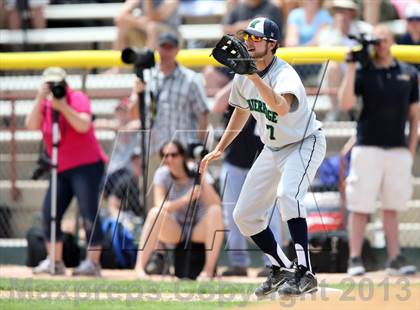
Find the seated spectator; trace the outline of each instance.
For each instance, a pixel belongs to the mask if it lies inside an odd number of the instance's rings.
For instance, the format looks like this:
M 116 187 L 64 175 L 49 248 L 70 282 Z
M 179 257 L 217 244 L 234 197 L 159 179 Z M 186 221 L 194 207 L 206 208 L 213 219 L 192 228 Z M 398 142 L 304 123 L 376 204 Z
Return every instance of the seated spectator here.
M 131 162 L 130 157 L 136 147 L 139 146 L 140 140 L 140 135 L 138 131 L 139 127 L 139 121 L 130 119 L 128 107 L 128 98 L 124 98 L 115 108 L 113 119 L 95 119 L 94 124 L 96 129 L 101 129 L 116 130 L 116 137 L 107 169 L 107 174 L 105 178 L 104 191 L 104 198 L 108 198 L 109 194 L 113 191 L 113 187 L 117 184 L 120 179 L 130 174 Z
M 420 3 L 413 3 L 406 7 L 405 18 L 407 22 L 407 30 L 405 34 L 397 40 L 397 44 L 408 45 L 420 45 Z M 419 75 L 420 73 L 420 63 L 411 64 L 417 68 Z
M 405 34 L 397 40 L 397 44 L 410 45 L 420 45 L 420 3 L 413 3 L 406 8 L 405 17 L 407 24 L 407 30 Z
M 355 1 L 351 0 L 334 0 L 330 8 L 333 19 L 333 23 L 329 27 L 325 27 L 320 31 L 316 40 L 319 46 L 354 46 L 357 42 L 348 38 L 349 35 L 358 35 L 362 33 L 370 34 L 374 28 L 369 24 L 360 20 L 358 16 L 358 12 L 359 8 Z
M 154 49 L 156 46 L 159 33 L 163 30 L 175 29 L 180 23 L 180 17 L 178 14 L 178 0 L 157 0 L 153 1 L 143 0 L 126 0 L 122 9 L 115 19 L 115 23 L 118 29 L 118 34 L 117 39 L 114 44 L 114 49 L 121 50 L 130 45 L 145 46 Z M 129 41 L 135 39 L 135 44 Z
M 6 0 L 5 5 L 5 9 L 7 13 L 8 17 L 8 28 L 10 29 L 33 28 L 40 29 L 46 27 L 46 21 L 44 16 L 44 12 L 45 6 L 49 4 L 49 0 Z M 24 23 L 29 22 L 28 25 Z
M 381 22 L 384 22 L 389 20 L 398 19 L 398 14 L 397 10 L 391 0 L 371 0 L 367 1 L 361 1 L 361 10 L 363 13 L 363 17 L 364 21 L 374 26 Z M 407 2 L 406 1 L 398 1 L 401 2 Z
M 323 0 L 314 0 L 310 1 L 303 1 L 303 5 L 301 8 L 297 8 L 291 11 L 288 17 L 285 42 L 285 46 L 289 47 L 300 46 L 311 46 L 316 45 L 317 34 L 325 27 L 332 24 L 332 19 L 328 12 L 322 8 Z M 317 76 L 322 66 L 318 64 L 313 65 L 307 64 L 309 65 L 294 65 L 295 69 L 306 85 L 319 85 Z
M 292 10 L 288 16 L 286 33 L 285 44 L 286 47 L 316 45 L 316 35 L 322 28 L 332 24 L 332 19 L 328 12 L 322 8 L 323 0 L 314 0 L 310 1 L 303 1 L 303 7 Z
M 109 194 L 108 203 L 108 210 L 111 216 L 112 217 L 116 217 L 120 214 L 133 214 L 136 216 L 145 219 L 146 211 L 140 202 L 140 196 L 139 181 L 142 175 L 141 162 L 141 154 L 140 149 L 138 146 L 131 155 L 130 168 L 127 173 L 118 179 Z
M 264 16 L 274 21 L 278 26 L 282 35 L 282 17 L 279 8 L 274 5 L 268 0 L 245 0 L 234 5 L 227 15 L 225 17 L 223 21 L 224 26 L 223 29 L 224 33 L 229 34 L 235 34 L 240 30 L 246 28 L 250 21 L 256 17 Z M 207 96 L 213 97 L 220 90 L 229 82 L 233 79 L 233 75 L 230 69 L 223 67 L 219 67 L 207 66 L 203 71 Z
M 216 265 L 223 239 L 223 226 L 222 211 L 220 205 L 220 199 L 214 189 L 203 178 L 200 185 L 194 185 L 194 172 L 187 167 L 185 149 L 179 142 L 173 141 L 168 143 L 162 148 L 161 153 L 165 165 L 157 170 L 154 179 L 154 185 L 155 207 L 149 211 L 140 239 L 136 269 L 140 277 L 145 277 L 145 267 L 153 251 L 162 247 L 157 244 L 175 245 L 186 240 L 190 228 L 192 229 L 191 240 L 198 243 L 204 243 L 207 250 L 205 264 L 199 278 L 206 279 L 214 277 Z M 190 205 L 196 208 L 195 219 L 189 216 L 192 212 L 187 212 Z M 192 200 L 198 202 L 192 204 Z
M 300 5 L 300 1 L 302 0 L 271 0 L 272 3 L 278 7 L 281 11 L 283 17 L 287 18 L 292 10 L 299 7 Z
M 346 46 L 351 47 L 358 43 L 354 40 L 347 37 L 350 35 L 360 35 L 360 33 L 366 33 L 368 34 L 372 32 L 372 26 L 358 19 L 358 5 L 352 0 L 334 0 L 332 3 L 331 10 L 333 18 L 333 25 L 324 28 L 320 31 L 316 40 L 319 46 Z M 343 78 L 346 69 L 346 65 L 341 63 L 331 61 L 328 66 L 326 76 L 326 80 L 328 88 L 338 88 Z M 336 93 L 330 95 L 331 109 L 327 114 L 325 120 L 331 121 L 338 120 L 347 120 L 348 116 L 347 114 L 340 111 Z

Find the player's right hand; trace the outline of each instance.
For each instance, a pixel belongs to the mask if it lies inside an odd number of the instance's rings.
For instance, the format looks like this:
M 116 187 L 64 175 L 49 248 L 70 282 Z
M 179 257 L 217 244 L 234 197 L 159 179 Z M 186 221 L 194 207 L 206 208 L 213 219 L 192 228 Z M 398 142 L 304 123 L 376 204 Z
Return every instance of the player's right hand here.
M 223 153 L 222 151 L 216 149 L 206 155 L 201 161 L 200 164 L 199 172 L 202 174 L 206 171 L 207 167 L 208 164 L 212 161 L 220 159 L 222 157 Z

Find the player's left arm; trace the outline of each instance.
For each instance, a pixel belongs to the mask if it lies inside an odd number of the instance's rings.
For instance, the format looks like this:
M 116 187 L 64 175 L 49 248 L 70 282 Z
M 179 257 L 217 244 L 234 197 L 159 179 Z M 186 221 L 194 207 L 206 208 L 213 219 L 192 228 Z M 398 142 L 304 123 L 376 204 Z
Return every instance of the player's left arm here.
M 294 94 L 285 94 L 281 95 L 277 93 L 268 85 L 266 83 L 258 74 L 246 75 L 254 84 L 266 104 L 275 112 L 279 115 L 282 116 L 286 115 L 289 112 L 294 99 Z

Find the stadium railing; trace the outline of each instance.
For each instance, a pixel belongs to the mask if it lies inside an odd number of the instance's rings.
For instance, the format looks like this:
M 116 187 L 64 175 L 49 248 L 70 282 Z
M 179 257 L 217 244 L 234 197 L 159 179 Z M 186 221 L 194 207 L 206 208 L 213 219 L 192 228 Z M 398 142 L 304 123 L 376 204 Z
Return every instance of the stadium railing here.
M 67 68 L 77 68 L 82 70 L 80 75 L 69 74 L 69 83 L 73 88 L 86 90 L 92 101 L 93 113 L 106 117 L 111 117 L 112 112 L 119 99 L 129 94 L 135 78 L 133 74 L 112 76 L 88 74 L 88 69 L 121 66 L 120 53 L 112 51 L 68 51 L 62 52 L 28 53 L 0 53 L 1 69 L 6 72 L 13 72 L 13 76 L 0 76 L 0 119 L 4 122 L 0 123 L 0 191 L 1 203 L 7 205 L 12 209 L 13 237 L 22 237 L 33 213 L 39 210 L 47 184 L 45 181 L 29 181 L 29 175 L 34 167 L 40 140 L 40 133 L 28 131 L 23 128 L 23 119 L 31 105 L 40 79 L 39 73 L 32 76 L 16 76 L 21 70 L 40 70 L 49 66 L 57 65 Z M 408 211 L 401 215 L 402 246 L 420 247 L 420 241 L 415 237 L 420 231 L 420 155 L 417 155 L 414 163 L 415 185 L 415 192 Z M 324 63 L 329 60 L 343 61 L 346 48 L 339 47 L 330 49 L 310 48 L 279 49 L 278 55 L 291 63 Z M 325 122 L 324 126 L 328 141 L 328 154 L 336 154 L 355 131 L 355 122 Z M 208 49 L 180 51 L 179 61 L 188 67 L 199 68 L 209 64 L 215 64 Z M 336 92 L 321 86 L 320 95 L 316 100 L 318 88 L 308 88 L 311 104 L 316 103 L 315 112 L 328 111 L 327 94 Z M 393 49 L 394 55 L 402 60 L 414 60 L 416 47 L 397 46 Z M 110 150 L 116 134 L 108 131 L 98 131 L 98 138 L 106 150 Z M 368 229 L 372 235 L 379 228 L 373 222 Z

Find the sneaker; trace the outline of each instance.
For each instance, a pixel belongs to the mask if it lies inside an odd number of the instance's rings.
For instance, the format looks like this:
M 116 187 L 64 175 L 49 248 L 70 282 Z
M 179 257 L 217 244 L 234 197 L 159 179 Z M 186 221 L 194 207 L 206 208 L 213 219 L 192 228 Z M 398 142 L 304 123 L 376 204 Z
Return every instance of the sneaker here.
M 51 261 L 49 257 L 47 257 L 47 258 L 40 262 L 38 266 L 37 266 L 32 269 L 34 275 L 35 274 L 51 274 Z M 53 274 L 51 275 L 64 275 L 65 273 L 65 266 L 63 262 L 61 261 L 56 261 L 55 264 L 54 269 L 55 269 Z
M 91 261 L 87 259 L 81 262 L 73 271 L 72 275 L 75 276 L 93 276 L 100 277 L 101 275 L 101 269 L 100 265 Z
M 359 276 L 364 275 L 366 271 L 362 261 L 360 257 L 351 257 L 350 259 L 349 257 L 347 272 L 350 276 Z
M 279 287 L 277 291 L 279 295 L 299 295 L 307 293 L 315 293 L 318 289 L 317 280 L 314 274 L 306 267 L 302 265 L 297 265 L 299 266 L 295 266 L 295 270 L 294 277 L 290 277 Z
M 273 266 L 269 267 L 266 267 L 271 269 L 269 269 L 269 274 L 266 281 L 259 286 L 255 291 L 256 298 L 262 298 L 268 295 L 277 290 L 277 288 L 281 285 L 288 279 L 294 277 L 295 270 L 293 268 L 289 269 L 281 267 L 277 267 Z
M 387 264 L 386 265 L 386 270 L 387 274 L 391 276 L 395 276 L 400 275 L 398 276 L 412 275 L 416 273 L 416 266 L 408 264 L 405 258 L 405 257 L 400 254 L 395 258 L 392 260 L 388 260 Z
M 245 267 L 233 266 L 225 270 L 222 274 L 222 276 L 247 276 L 247 268 Z

